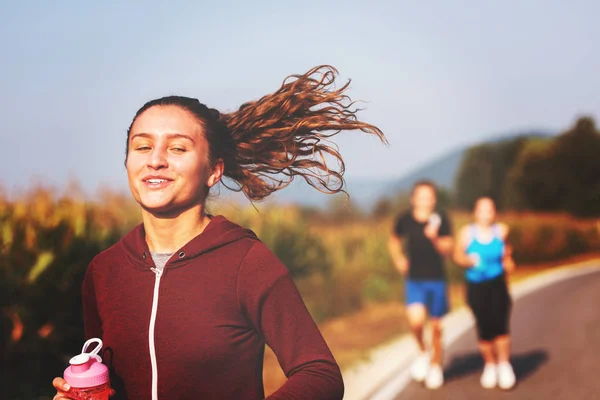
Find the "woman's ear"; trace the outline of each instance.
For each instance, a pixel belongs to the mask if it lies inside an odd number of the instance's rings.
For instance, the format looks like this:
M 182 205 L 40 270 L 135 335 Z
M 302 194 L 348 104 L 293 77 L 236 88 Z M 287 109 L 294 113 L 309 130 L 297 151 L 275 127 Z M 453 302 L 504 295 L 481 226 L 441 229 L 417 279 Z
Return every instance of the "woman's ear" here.
M 216 161 L 212 167 L 212 169 L 206 183 L 209 188 L 210 188 L 217 184 L 221 179 L 223 175 L 224 169 L 224 164 L 223 160 L 220 158 L 216 160 Z

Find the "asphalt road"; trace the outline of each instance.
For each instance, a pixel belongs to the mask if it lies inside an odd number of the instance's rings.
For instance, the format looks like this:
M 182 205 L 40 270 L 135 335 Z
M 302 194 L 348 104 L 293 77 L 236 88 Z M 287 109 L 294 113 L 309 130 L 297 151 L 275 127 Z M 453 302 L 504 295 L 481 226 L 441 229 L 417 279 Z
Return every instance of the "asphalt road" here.
M 398 395 L 397 400 L 414 399 L 528 399 L 574 400 L 579 399 L 600 399 L 600 271 L 562 281 L 530 294 L 514 302 L 511 320 L 513 340 L 512 361 L 518 383 L 510 392 L 497 389 L 483 389 L 479 383 L 483 363 L 476 347 L 476 337 L 474 329 L 470 329 L 448 348 L 445 355 L 445 385 L 437 390 L 428 390 L 420 383 L 412 382 Z

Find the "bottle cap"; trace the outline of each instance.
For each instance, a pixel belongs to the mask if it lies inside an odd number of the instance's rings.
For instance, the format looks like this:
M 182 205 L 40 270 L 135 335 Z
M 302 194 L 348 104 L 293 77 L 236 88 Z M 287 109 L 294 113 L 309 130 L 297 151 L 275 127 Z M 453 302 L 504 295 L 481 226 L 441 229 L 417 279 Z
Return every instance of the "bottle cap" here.
M 102 362 L 102 358 L 97 354 L 102 347 L 102 340 L 98 338 L 93 338 L 85 342 L 81 353 L 71 358 L 69 362 L 70 366 L 65 369 L 64 374 L 64 378 L 70 386 L 77 388 L 81 388 L 98 386 L 109 382 L 109 373 L 108 369 Z M 87 347 L 94 342 L 99 344 L 92 352 L 86 352 Z
M 435 213 L 433 213 L 430 217 L 428 221 L 430 224 L 437 227 L 438 226 L 441 224 L 441 218 L 439 214 Z

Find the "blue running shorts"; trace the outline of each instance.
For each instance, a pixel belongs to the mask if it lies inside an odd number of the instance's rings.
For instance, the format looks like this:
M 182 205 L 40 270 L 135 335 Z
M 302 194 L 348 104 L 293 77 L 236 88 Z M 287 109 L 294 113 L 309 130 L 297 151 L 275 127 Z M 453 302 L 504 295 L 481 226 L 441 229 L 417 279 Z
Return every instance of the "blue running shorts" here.
M 439 318 L 448 313 L 447 285 L 445 281 L 439 280 L 427 280 L 423 281 L 407 280 L 405 288 L 406 288 L 406 305 L 417 304 L 423 304 L 425 307 L 430 317 Z

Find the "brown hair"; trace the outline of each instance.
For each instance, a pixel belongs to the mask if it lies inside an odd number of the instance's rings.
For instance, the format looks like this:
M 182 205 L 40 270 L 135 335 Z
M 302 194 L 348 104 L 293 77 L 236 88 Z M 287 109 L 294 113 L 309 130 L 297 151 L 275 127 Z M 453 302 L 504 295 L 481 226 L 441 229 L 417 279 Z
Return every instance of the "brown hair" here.
M 473 204 L 472 210 L 474 210 L 481 201 L 486 200 L 490 201 L 493 205 L 494 209 L 496 210 L 497 208 L 495 200 L 490 196 L 484 195 L 476 198 Z
M 437 198 L 437 186 L 433 180 L 427 179 L 421 179 L 414 182 L 411 191 L 411 195 L 414 194 L 414 193 L 417 188 L 425 186 L 426 187 L 430 187 L 434 192 Z
M 302 75 L 292 75 L 286 78 L 278 90 L 255 101 L 244 103 L 236 112 L 222 113 L 201 103 L 196 99 L 179 96 L 169 96 L 147 102 L 136 114 L 127 132 L 127 154 L 131 128 L 138 116 L 153 106 L 177 106 L 193 114 L 202 125 L 209 147 L 209 161 L 212 165 L 220 157 L 224 162 L 224 175 L 238 184 L 238 188 L 225 187 L 235 191 L 242 191 L 252 201 L 260 200 L 291 183 L 295 176 L 299 176 L 316 189 L 325 193 L 345 192 L 343 175 L 345 170 L 345 164 L 336 146 L 327 139 L 342 131 L 358 130 L 375 135 L 387 145 L 387 141 L 380 128 L 357 119 L 358 109 L 352 109 L 355 103 L 344 93 L 351 81 L 336 89 L 332 89 L 337 71 L 334 67 L 325 65 L 316 67 Z M 331 169 L 325 159 L 329 155 L 338 163 L 338 169 Z

